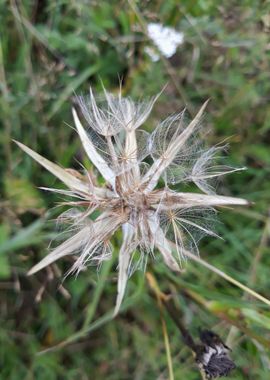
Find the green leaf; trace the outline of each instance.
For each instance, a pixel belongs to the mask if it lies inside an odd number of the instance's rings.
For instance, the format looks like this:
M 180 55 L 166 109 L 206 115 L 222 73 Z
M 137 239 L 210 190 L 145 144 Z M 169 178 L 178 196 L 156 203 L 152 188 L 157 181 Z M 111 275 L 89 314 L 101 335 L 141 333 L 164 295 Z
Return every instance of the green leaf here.
M 8 258 L 6 254 L 6 252 L 0 252 L 0 279 L 8 278 L 9 277 L 11 272 L 9 263 Z M 2 224 L 0 227 L 0 242 L 1 246 L 8 238 L 9 232 L 9 226 L 6 224 Z
M 247 308 L 243 308 L 245 309 L 242 309 L 242 312 L 246 318 L 247 318 L 254 323 L 263 327 L 269 330 L 270 328 L 270 317 L 267 316 L 266 313 L 262 314 L 263 313 L 260 313 L 254 309 Z
M 37 244 L 44 240 L 45 236 L 39 233 L 45 222 L 44 220 L 40 219 L 29 226 L 20 230 L 17 234 L 10 239 L 5 240 L 1 245 L 0 248 L 0 255 L 11 251 L 17 250 L 21 248 L 26 247 L 30 245 Z
M 50 120 L 61 108 L 64 103 L 75 90 L 91 76 L 98 72 L 101 66 L 100 62 L 95 64 L 96 65 L 91 65 L 84 70 L 81 74 L 77 76 L 72 80 L 69 83 L 63 90 L 61 94 L 58 99 L 54 102 L 48 114 L 48 115 L 47 119 Z
M 6 176 L 4 184 L 6 196 L 10 201 L 17 212 L 22 213 L 29 210 L 38 212 L 39 214 L 44 208 L 44 203 L 40 193 L 32 183 L 26 179 L 21 178 L 17 178 L 10 176 Z

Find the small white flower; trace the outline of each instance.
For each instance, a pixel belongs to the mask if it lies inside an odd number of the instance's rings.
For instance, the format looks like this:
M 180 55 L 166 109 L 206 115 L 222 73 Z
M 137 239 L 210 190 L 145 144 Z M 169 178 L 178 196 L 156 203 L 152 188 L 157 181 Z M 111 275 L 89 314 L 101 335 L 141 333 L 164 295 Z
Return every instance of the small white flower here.
M 90 160 L 105 180 L 105 186 L 98 186 L 93 173 L 87 170 L 83 175 L 71 169 L 64 169 L 48 160 L 24 145 L 17 142 L 20 147 L 59 179 L 67 186 L 68 190 L 48 189 L 72 198 L 66 205 L 70 205 L 70 210 L 61 215 L 59 220 L 70 224 L 71 236 L 50 253 L 30 270 L 28 274 L 33 274 L 64 256 L 75 255 L 77 259 L 69 272 L 78 272 L 89 263 L 98 264 L 110 258 L 112 249 L 110 239 L 117 230 L 122 229 L 123 242 L 119 252 L 118 292 L 115 313 L 119 311 L 128 278 L 135 268 L 145 266 L 148 258 L 157 249 L 170 269 L 178 271 L 188 249 L 192 247 L 198 252 L 196 231 L 200 238 L 202 234 L 216 236 L 210 227 L 209 218 L 214 212 L 214 207 L 228 205 L 248 205 L 247 201 L 243 199 L 207 194 L 183 192 L 177 192 L 169 188 L 170 183 L 193 181 L 204 193 L 210 193 L 207 179 L 233 171 L 209 166 L 218 148 L 212 148 L 207 151 L 198 148 L 196 137 L 202 115 L 207 103 L 203 105 L 192 122 L 186 123 L 184 112 L 168 118 L 158 126 L 150 136 L 145 131 L 138 129 L 148 117 L 156 98 L 147 103 L 134 103 L 130 98 L 114 97 L 105 91 L 106 105 L 102 108 L 98 107 L 91 90 L 89 100 L 79 99 L 80 107 L 88 125 L 85 130 L 73 108 L 73 114 L 75 125 L 85 151 Z M 161 177 L 165 180 L 165 187 L 156 188 Z M 142 258 L 134 263 L 133 259 L 136 252 Z M 146 156 L 153 161 L 151 167 L 145 160 Z M 98 210 L 99 214 L 95 219 L 93 213 Z
M 159 23 L 148 23 L 147 28 L 148 34 L 150 38 L 158 48 L 161 53 L 167 58 L 169 58 L 174 55 L 178 46 L 183 43 L 184 39 L 184 34 L 177 31 L 173 28 L 165 26 Z M 154 62 L 159 60 L 159 56 L 149 47 L 147 46 L 146 51 L 150 56 Z

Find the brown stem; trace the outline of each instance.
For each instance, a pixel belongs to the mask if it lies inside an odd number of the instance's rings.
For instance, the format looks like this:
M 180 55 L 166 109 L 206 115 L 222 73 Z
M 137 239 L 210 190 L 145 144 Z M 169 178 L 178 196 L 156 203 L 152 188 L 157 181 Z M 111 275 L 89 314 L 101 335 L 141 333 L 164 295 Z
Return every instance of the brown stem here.
M 196 355 L 197 353 L 197 346 L 194 341 L 192 337 L 184 325 L 181 319 L 181 314 L 179 310 L 176 307 L 172 299 L 167 299 L 169 300 L 163 300 L 163 303 L 172 320 L 173 320 L 175 324 L 181 333 L 184 342 Z

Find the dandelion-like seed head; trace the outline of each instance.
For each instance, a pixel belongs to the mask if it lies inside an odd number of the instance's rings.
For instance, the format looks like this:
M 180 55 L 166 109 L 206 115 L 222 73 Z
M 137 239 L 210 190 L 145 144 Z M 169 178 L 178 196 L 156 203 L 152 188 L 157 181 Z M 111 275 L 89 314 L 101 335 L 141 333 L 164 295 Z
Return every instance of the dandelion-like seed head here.
M 69 272 L 78 272 L 90 263 L 98 264 L 111 257 L 112 247 L 109 241 L 117 230 L 122 229 L 122 244 L 119 251 L 118 278 L 118 291 L 115 312 L 118 312 L 123 298 L 128 278 L 137 267 L 145 267 L 148 257 L 158 250 L 169 269 L 178 271 L 186 257 L 185 252 L 192 248 L 198 253 L 197 236 L 208 235 L 217 236 L 211 229 L 209 221 L 214 213 L 214 208 L 219 206 L 247 205 L 247 200 L 216 195 L 213 186 L 209 184 L 212 179 L 224 174 L 239 170 L 212 164 L 216 154 L 222 148 L 216 147 L 204 150 L 198 142 L 197 137 L 201 119 L 207 103 L 203 105 L 193 120 L 187 122 L 184 111 L 179 114 L 171 116 L 161 122 L 150 135 L 140 128 L 148 117 L 157 98 L 153 98 L 148 102 L 134 102 L 129 98 L 123 98 L 121 92 L 116 97 L 104 91 L 105 103 L 100 107 L 97 103 L 91 89 L 88 98 L 78 97 L 78 103 L 86 125 L 85 129 L 73 108 L 74 123 L 86 154 L 106 183 L 100 187 L 93 171 L 84 170 L 83 174 L 71 169 L 64 169 L 48 160 L 24 145 L 17 142 L 20 147 L 65 184 L 68 190 L 44 188 L 66 196 L 71 199 L 64 203 L 71 208 L 60 216 L 60 221 L 69 223 L 70 237 L 51 252 L 30 270 L 29 274 L 33 274 L 46 266 L 67 255 L 73 255 L 77 258 Z M 202 193 L 177 192 L 171 189 L 170 184 L 193 182 Z M 136 252 L 140 255 L 139 262 L 133 258 Z M 164 186 L 156 187 L 162 177 Z

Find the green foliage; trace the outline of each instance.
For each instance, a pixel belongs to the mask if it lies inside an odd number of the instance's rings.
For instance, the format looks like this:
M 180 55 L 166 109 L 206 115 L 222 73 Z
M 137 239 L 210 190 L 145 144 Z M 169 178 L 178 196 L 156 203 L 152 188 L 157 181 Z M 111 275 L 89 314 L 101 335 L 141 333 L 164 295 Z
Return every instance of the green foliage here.
M 0 219 L 0 305 L 1 309 L 0 338 L 0 379 L 51 379 L 98 379 L 119 380 L 169 378 L 159 310 L 141 273 L 135 273 L 129 283 L 123 313 L 113 321 L 112 314 L 116 293 L 116 259 L 97 271 L 91 267 L 77 278 L 67 278 L 62 284 L 62 277 L 70 263 L 65 260 L 31 278 L 26 276 L 27 270 L 46 254 L 46 247 L 57 234 L 46 222 L 59 213 L 59 209 L 46 213 L 60 199 L 54 195 L 38 190 L 38 186 L 54 187 L 59 185 L 51 175 L 39 167 L 12 143 L 12 138 L 21 141 L 52 160 L 69 167 L 78 168 L 77 161 L 84 162 L 83 152 L 72 126 L 71 107 L 75 100 L 74 93 L 87 93 L 90 84 L 98 93 L 102 89 L 101 79 L 106 87 L 116 92 L 121 77 L 123 81 L 123 92 L 136 98 L 153 96 L 167 84 L 146 127 L 150 131 L 158 120 L 187 106 L 191 113 L 195 112 L 206 99 L 210 98 L 205 124 L 209 145 L 228 139 L 231 147 L 225 164 L 235 166 L 247 166 L 248 171 L 229 175 L 219 183 L 218 193 L 244 197 L 256 203 L 248 210 L 222 210 L 217 230 L 225 240 L 206 239 L 201 245 L 201 257 L 269 298 L 269 233 L 270 175 L 269 36 L 270 24 L 268 3 L 257 0 L 234 1 L 217 4 L 214 0 L 184 1 L 171 0 L 146 2 L 126 1 L 27 1 L 19 2 L 0 0 L 0 110 L 1 114 L 0 157 L 1 214 Z M 270 319 L 269 308 L 250 298 L 215 274 L 192 262 L 188 263 L 181 277 L 170 274 L 160 261 L 151 263 L 148 270 L 155 271 L 161 290 L 172 292 L 193 335 L 198 335 L 198 328 L 211 328 L 229 342 L 237 367 L 230 379 L 269 379 L 269 336 Z M 172 58 L 152 62 L 144 48 L 152 45 L 145 33 L 145 24 L 156 21 L 175 27 L 184 33 L 185 41 Z M 199 377 L 191 353 L 183 344 L 178 330 L 165 314 L 175 379 L 195 380 Z M 61 342 L 65 343 L 55 351 L 38 354 Z M 118 235 L 114 242 L 116 258 L 120 242 Z

